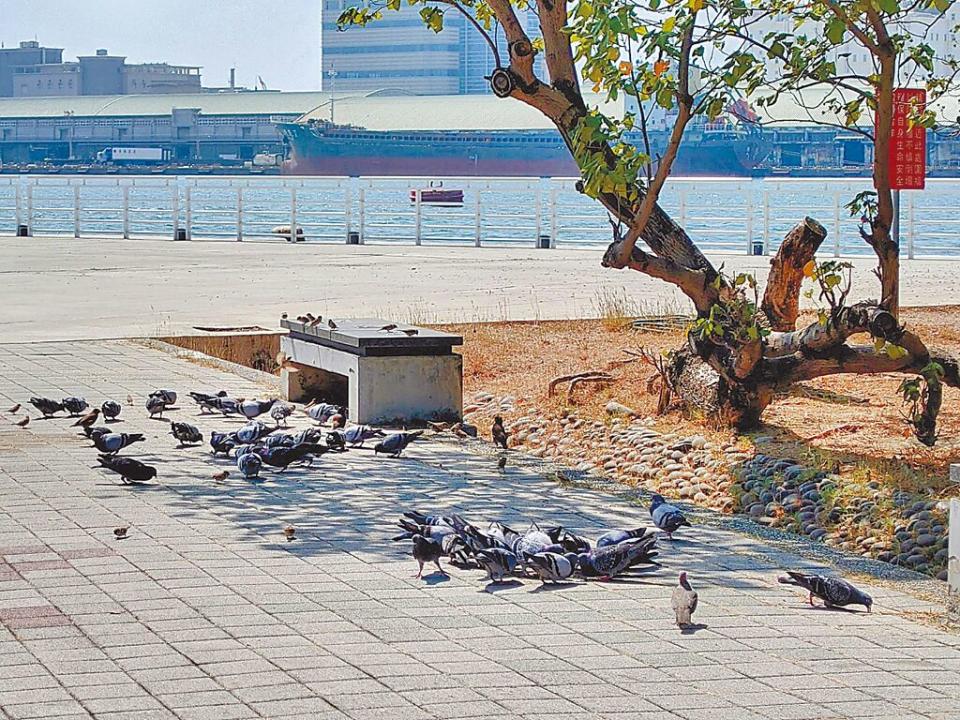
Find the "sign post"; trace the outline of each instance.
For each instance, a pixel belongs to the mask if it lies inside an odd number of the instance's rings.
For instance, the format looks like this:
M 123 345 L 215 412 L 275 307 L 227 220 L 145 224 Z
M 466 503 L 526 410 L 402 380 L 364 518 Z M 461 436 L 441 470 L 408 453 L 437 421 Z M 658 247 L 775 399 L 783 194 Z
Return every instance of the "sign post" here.
M 926 154 L 926 129 L 920 125 L 911 122 L 911 118 L 924 111 L 926 107 L 926 89 L 898 88 L 893 90 L 893 113 L 888 160 L 890 186 L 893 192 L 894 215 L 891 229 L 893 240 L 899 244 L 900 210 L 900 190 L 920 190 L 925 188 Z

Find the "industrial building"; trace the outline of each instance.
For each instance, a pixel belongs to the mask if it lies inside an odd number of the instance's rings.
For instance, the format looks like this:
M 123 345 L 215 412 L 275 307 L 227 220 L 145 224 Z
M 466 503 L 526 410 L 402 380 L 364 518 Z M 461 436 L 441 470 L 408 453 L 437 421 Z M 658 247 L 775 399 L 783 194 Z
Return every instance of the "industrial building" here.
M 367 92 L 387 90 L 426 95 L 487 94 L 491 92 L 487 79 L 496 67 L 496 59 L 488 42 L 463 16 L 455 12 L 447 12 L 444 17 L 444 29 L 437 33 L 426 27 L 417 6 L 402 5 L 398 11 L 384 10 L 382 18 L 364 27 L 337 29 L 337 18 L 351 4 L 349 0 L 324 0 L 322 12 L 321 46 L 322 58 L 322 89 L 331 92 Z M 539 37 L 538 21 L 531 10 L 516 9 L 531 38 Z M 503 33 L 492 31 L 502 62 L 507 63 L 508 51 Z M 546 77 L 542 56 L 538 56 L 534 69 L 542 77 Z
M 76 62 L 63 62 L 63 49 L 42 47 L 36 40 L 21 42 L 18 48 L 0 48 L 0 97 L 100 96 L 130 94 L 161 94 L 201 92 L 200 68 L 196 66 L 171 65 L 167 63 L 126 64 L 126 57 L 111 55 L 104 49 L 97 50 L 94 56 L 80 56 Z

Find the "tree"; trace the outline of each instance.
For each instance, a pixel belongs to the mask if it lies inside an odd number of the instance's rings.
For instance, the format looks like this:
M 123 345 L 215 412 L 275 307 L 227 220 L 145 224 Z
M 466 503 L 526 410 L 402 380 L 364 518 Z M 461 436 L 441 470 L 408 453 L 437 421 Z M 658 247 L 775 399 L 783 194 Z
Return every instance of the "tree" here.
M 529 104 L 550 119 L 562 135 L 581 171 L 580 190 L 602 204 L 610 214 L 615 237 L 603 257 L 604 267 L 635 270 L 675 285 L 690 298 L 698 314 L 684 346 L 671 355 L 669 385 L 744 429 L 755 425 L 776 392 L 796 382 L 832 374 L 902 372 L 909 378 L 900 386 L 917 439 L 934 445 L 943 384 L 960 387 L 958 359 L 931 349 L 899 320 L 899 247 L 891 232 L 894 208 L 888 165 L 895 85 L 923 82 L 932 104 L 955 86 L 958 63 L 951 57 L 938 57 L 928 40 L 932 28 L 941 30 L 954 0 L 577 0 L 402 0 L 418 7 L 425 25 L 439 33 L 446 13 L 460 13 L 486 37 L 498 58 L 496 38 L 501 30 L 507 42 L 507 55 L 490 79 L 494 93 Z M 872 141 L 876 158 L 872 191 L 855 196 L 848 207 L 861 221 L 860 234 L 878 258 L 879 301 L 849 304 L 850 274 L 846 263 L 816 261 L 815 254 L 827 233 L 812 217 L 790 231 L 774 258 L 762 299 L 754 277 L 744 274 L 731 277 L 712 265 L 685 231 L 657 203 L 691 121 L 718 119 L 736 102 L 746 100 L 763 109 L 789 97 L 806 110 L 813 101 L 831 113 L 805 118 L 857 131 Z M 617 118 L 586 106 L 580 82 L 611 99 L 630 95 L 639 109 Z M 340 25 L 365 25 L 402 6 L 400 0 L 375 1 L 345 10 Z M 672 127 L 667 144 L 656 153 L 649 143 L 648 117 L 655 105 L 672 112 Z M 820 307 L 816 322 L 796 328 L 801 284 L 808 278 Z M 538 15 L 541 38 L 530 39 L 516 11 L 530 7 Z M 939 119 L 931 106 L 911 110 L 909 122 L 936 129 Z M 549 79 L 535 76 L 534 57 L 543 52 Z M 869 57 L 868 67 L 858 69 L 850 59 L 855 52 Z M 851 343 L 854 336 L 870 336 L 870 344 Z M 642 142 L 628 142 L 638 128 Z

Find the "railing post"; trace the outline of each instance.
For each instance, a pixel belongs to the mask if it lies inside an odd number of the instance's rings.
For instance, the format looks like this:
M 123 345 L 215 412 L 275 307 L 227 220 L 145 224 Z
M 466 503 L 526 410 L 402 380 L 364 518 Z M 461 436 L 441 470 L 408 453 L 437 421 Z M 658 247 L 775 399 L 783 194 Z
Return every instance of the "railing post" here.
M 185 224 L 186 236 L 188 240 L 192 240 L 192 201 L 191 186 L 188 184 L 185 189 Z
M 289 242 L 296 243 L 298 235 L 297 230 L 297 190 L 295 185 L 290 187 L 291 193 L 291 203 L 290 226 Z
M 557 247 L 558 241 L 558 229 L 557 206 L 558 189 L 555 185 L 551 187 L 550 196 L 550 221 L 551 247 Z
M 33 196 L 33 184 L 29 180 L 26 188 L 27 202 L 27 235 L 32 237 L 34 233 L 34 219 Z
M 126 184 L 122 186 L 122 230 L 124 239 L 130 239 L 129 207 L 130 186 Z
M 358 191 L 358 218 L 359 244 L 361 245 L 365 244 L 365 190 L 362 186 Z
M 179 233 L 179 188 L 175 184 L 172 193 L 172 213 L 173 235 L 173 239 L 177 241 Z
M 474 221 L 474 241 L 475 247 L 481 247 L 481 223 L 482 219 L 481 212 L 481 202 L 482 188 L 478 186 L 475 196 Z
M 542 180 L 538 180 L 537 182 L 534 201 L 535 201 L 535 241 L 534 248 L 540 248 L 540 239 L 542 232 Z
M 914 193 L 908 193 L 908 222 L 907 233 L 908 231 L 907 241 L 908 259 L 913 260 L 915 256 L 915 248 L 914 231 L 915 227 L 914 222 Z
M 414 189 L 415 211 L 415 243 L 418 247 L 421 245 L 422 205 L 422 189 Z
M 769 191 L 765 189 L 763 193 L 763 241 L 764 255 L 770 255 L 770 212 Z
M 352 231 L 352 191 L 351 180 L 348 180 L 345 186 L 344 195 L 344 212 L 345 238 L 347 243 L 349 243 L 351 231 Z
M 73 188 L 74 190 L 74 238 L 80 238 L 80 184 L 75 184 Z
M 14 182 L 15 192 L 15 216 L 16 226 L 18 230 L 20 225 L 22 224 L 22 192 L 20 178 L 16 177 Z
M 839 191 L 834 193 L 834 207 L 833 230 L 834 236 L 833 241 L 834 253 L 834 257 L 839 257 L 841 250 L 840 208 L 840 196 Z
M 238 185 L 237 188 L 236 211 L 236 237 L 237 241 L 243 241 L 243 187 Z
M 747 196 L 747 206 L 746 210 L 747 216 L 747 225 L 746 229 L 747 239 L 747 254 L 752 256 L 753 252 L 754 206 L 752 191 Z

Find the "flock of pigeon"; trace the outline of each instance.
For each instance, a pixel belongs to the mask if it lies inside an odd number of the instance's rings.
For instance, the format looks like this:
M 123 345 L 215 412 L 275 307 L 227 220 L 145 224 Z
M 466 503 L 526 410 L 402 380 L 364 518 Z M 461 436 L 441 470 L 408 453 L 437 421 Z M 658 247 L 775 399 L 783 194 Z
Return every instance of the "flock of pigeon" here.
M 641 565 L 645 572 L 656 568 L 658 530 L 672 540 L 675 532 L 690 524 L 681 510 L 654 493 L 649 510 L 655 530 L 642 527 L 607 531 L 592 542 L 559 525 L 543 529 L 535 524 L 521 533 L 498 521 L 482 528 L 457 515 L 426 515 L 416 511 L 405 512 L 398 522 L 402 531 L 393 541 L 411 541 L 420 579 L 425 564 L 433 564 L 445 576 L 440 560 L 444 556 L 455 566 L 485 570 L 490 583 L 504 582 L 508 576 L 533 574 L 543 582 L 558 583 L 574 578 L 609 580 Z M 201 414 L 239 415 L 248 422 L 233 432 L 210 432 L 209 443 L 214 455 L 231 457 L 243 478 L 257 479 L 266 465 L 280 473 L 295 464 L 310 465 L 316 456 L 360 447 L 375 439 L 374 453 L 399 457 L 410 443 L 422 435 L 423 430 L 388 433 L 368 425 L 347 425 L 345 407 L 316 401 L 304 407 L 309 418 L 330 428 L 310 427 L 295 433 L 283 431 L 296 406 L 277 400 L 249 400 L 229 397 L 226 391 L 214 393 L 189 392 Z M 109 425 L 97 426 L 101 416 L 107 424 L 117 421 L 123 407 L 112 399 L 91 410 L 83 397 L 69 397 L 58 400 L 34 396 L 28 401 L 47 419 L 65 411 L 98 451 L 99 466 L 119 476 L 124 483 L 141 484 L 157 477 L 157 468 L 118 453 L 146 439 L 143 434 L 116 432 Z M 815 595 L 829 608 L 858 604 L 870 611 L 873 599 L 840 577 L 790 572 L 778 581 L 807 589 L 811 606 Z M 678 627 L 690 627 L 699 597 L 684 571 L 671 597 Z M 163 412 L 176 408 L 177 392 L 162 388 L 149 394 L 145 406 L 150 418 L 163 419 Z M 170 433 L 182 448 L 203 444 L 204 434 L 191 423 L 170 420 Z M 491 426 L 491 441 L 505 449 L 508 435 L 498 415 Z M 213 479 L 221 482 L 229 476 L 228 470 L 214 472 Z M 295 538 L 293 527 L 283 529 L 288 540 Z M 126 537 L 126 527 L 115 530 L 118 540 Z M 274 420 L 272 426 L 261 421 L 263 415 Z M 29 423 L 29 417 L 16 423 L 23 428 Z M 7 411 L 14 414 L 21 408 L 19 403 Z

